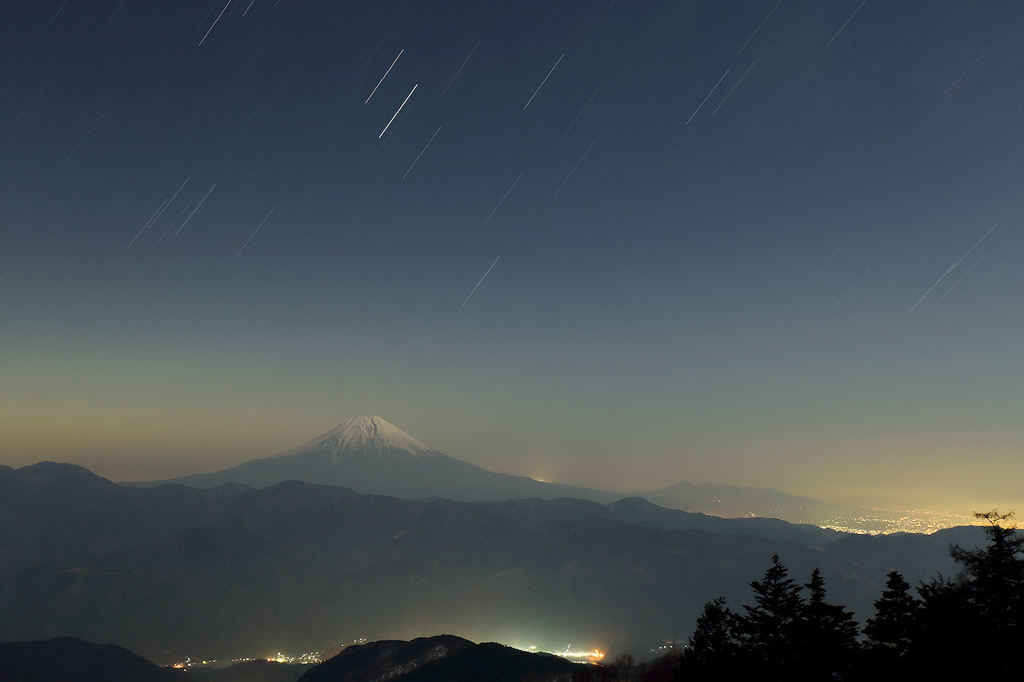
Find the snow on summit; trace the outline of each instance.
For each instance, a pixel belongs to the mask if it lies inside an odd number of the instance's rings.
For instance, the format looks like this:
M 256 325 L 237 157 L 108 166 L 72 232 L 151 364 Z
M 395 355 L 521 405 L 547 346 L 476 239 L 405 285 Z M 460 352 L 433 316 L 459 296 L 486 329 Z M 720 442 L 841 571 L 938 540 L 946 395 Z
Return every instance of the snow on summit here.
M 329 453 L 336 459 L 347 456 L 371 454 L 394 454 L 398 452 L 409 453 L 418 459 L 438 454 L 434 450 L 379 416 L 361 416 L 349 420 L 308 442 L 281 454 L 287 456 L 314 451 Z

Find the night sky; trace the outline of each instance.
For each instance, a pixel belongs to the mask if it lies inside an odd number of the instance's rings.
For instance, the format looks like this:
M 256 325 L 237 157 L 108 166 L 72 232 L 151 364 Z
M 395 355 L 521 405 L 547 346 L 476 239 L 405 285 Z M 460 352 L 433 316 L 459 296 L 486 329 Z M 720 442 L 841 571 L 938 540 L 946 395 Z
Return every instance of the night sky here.
M 49 458 L 80 463 L 118 481 L 208 471 L 283 450 L 356 415 L 378 414 L 447 454 L 501 471 L 624 490 L 688 479 L 771 487 L 838 501 L 927 504 L 953 508 L 1021 503 L 1024 447 L 1024 3 L 771 0 L 764 2 L 391 2 L 14 0 L 0 4 L 0 459 L 13 466 Z

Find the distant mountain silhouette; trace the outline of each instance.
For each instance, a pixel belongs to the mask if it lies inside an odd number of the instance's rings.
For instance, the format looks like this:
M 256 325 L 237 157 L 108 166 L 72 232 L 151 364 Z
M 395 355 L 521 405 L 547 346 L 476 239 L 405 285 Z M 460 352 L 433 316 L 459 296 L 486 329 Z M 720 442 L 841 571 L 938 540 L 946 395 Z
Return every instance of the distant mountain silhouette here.
M 189 668 L 184 673 L 182 682 L 295 682 L 312 666 L 308 664 L 292 664 L 258 659 L 240 662 L 225 666 L 197 666 Z
M 288 480 L 347 487 L 362 493 L 388 495 L 410 499 L 437 497 L 462 501 L 494 501 L 537 497 L 545 499 L 567 497 L 608 502 L 630 495 L 644 498 L 662 506 L 725 517 L 755 516 L 782 519 L 798 523 L 819 523 L 851 508 L 786 494 L 776 490 L 717 484 L 681 482 L 658 490 L 623 493 L 539 481 L 525 477 L 493 472 L 434 450 L 379 416 L 365 416 L 352 419 L 306 443 L 274 456 L 252 460 L 222 471 L 134 485 L 149 487 L 171 482 L 205 489 L 233 482 L 260 489 Z
M 535 480 L 530 478 L 493 472 L 434 450 L 379 416 L 365 416 L 352 419 L 306 443 L 274 456 L 251 460 L 231 468 L 212 473 L 193 475 L 169 480 L 136 484 L 146 486 L 175 483 L 201 488 L 207 488 L 229 483 L 239 483 L 258 489 L 289 480 L 346 487 L 363 493 L 388 495 L 406 498 L 440 497 L 463 501 L 503 500 L 531 497 L 575 497 L 610 501 L 622 495 Z
M 711 483 L 695 483 L 684 481 L 663 488 L 647 491 L 638 491 L 634 493 L 662 506 L 699 512 L 725 517 L 736 517 L 753 516 L 783 519 L 797 523 L 823 523 L 841 514 L 848 514 L 854 511 L 853 507 L 823 502 L 814 499 L 792 495 L 777 490 Z
M 164 668 L 115 644 L 98 644 L 70 637 L 62 637 L 46 641 L 0 642 L 0 680 L 6 682 L 274 682 L 476 682 L 529 680 L 535 682 L 566 680 L 586 667 L 549 654 L 531 653 L 492 643 L 477 644 L 449 634 L 410 640 L 387 640 L 347 647 L 336 656 L 316 666 L 282 664 L 260 660 L 248 661 L 224 667 L 202 667 L 183 669 Z
M 423 665 L 404 675 L 394 678 L 396 682 L 507 682 L 514 681 L 547 682 L 569 682 L 576 675 L 582 676 L 588 666 L 574 663 L 550 654 L 526 652 L 496 643 L 481 643 Z
M 161 667 L 119 646 L 112 644 L 97 644 L 69 637 L 63 637 L 46 641 L 0 642 L 0 679 L 4 682 L 166 682 L 183 681 L 182 675 Z
M 221 659 L 243 654 L 316 648 L 338 635 L 405 638 L 424 632 L 457 631 L 481 640 L 520 641 L 527 636 L 540 645 L 571 640 L 641 651 L 656 642 L 683 636 L 710 594 L 743 599 L 750 579 L 773 553 L 781 554 L 796 576 L 820 565 L 835 599 L 868 614 L 887 571 L 899 568 L 910 581 L 952 568 L 947 551 L 950 538 L 968 546 L 976 528 L 927 536 L 853 537 L 767 519 L 721 519 L 662 508 L 631 498 L 610 504 L 569 499 L 466 503 L 440 499 L 406 500 L 293 481 L 258 490 L 235 485 L 200 490 L 174 484 L 147 489 L 116 485 L 74 465 L 45 463 L 0 473 L 0 639 L 13 640 L 72 635 L 96 641 L 116 641 L 161 663 L 183 655 Z
M 374 682 L 397 679 L 421 666 L 476 646 L 472 641 L 450 635 L 437 636 L 416 638 L 410 641 L 400 640 L 387 640 L 346 647 L 337 655 L 306 672 L 301 678 L 301 682 Z
M 410 641 L 390 640 L 349 647 L 333 658 L 313 668 L 300 678 L 300 682 L 478 682 L 528 680 L 539 682 L 547 680 L 569 680 L 574 675 L 585 671 L 586 667 L 549 654 L 526 652 L 496 643 L 476 644 L 468 640 L 450 635 L 414 639 Z

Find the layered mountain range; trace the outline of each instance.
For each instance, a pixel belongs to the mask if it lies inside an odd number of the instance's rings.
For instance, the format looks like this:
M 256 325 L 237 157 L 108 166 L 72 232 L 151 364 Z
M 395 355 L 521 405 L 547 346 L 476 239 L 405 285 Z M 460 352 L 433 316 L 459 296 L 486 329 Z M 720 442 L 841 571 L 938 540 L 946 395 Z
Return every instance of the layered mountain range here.
M 352 419 L 305 443 L 273 456 L 251 460 L 224 470 L 161 481 L 135 484 L 144 487 L 174 482 L 202 489 L 233 482 L 261 489 L 288 480 L 347 487 L 359 492 L 410 498 L 440 497 L 463 501 L 507 500 L 534 497 L 545 499 L 568 497 L 609 503 L 628 495 L 640 497 L 667 507 L 728 517 L 753 516 L 778 518 L 797 523 L 821 523 L 851 509 L 773 490 L 707 483 L 682 482 L 659 489 L 624 492 L 609 491 L 540 481 L 525 477 L 494 472 L 444 454 L 430 447 L 379 416 L 364 416 Z
M 603 670 L 566 660 L 550 654 L 529 652 L 494 643 L 476 643 L 451 634 L 404 640 L 386 640 L 348 646 L 335 656 L 319 664 L 290 664 L 256 659 L 244 662 L 176 667 L 159 666 L 117 645 L 94 643 L 68 637 L 50 640 L 0 643 L 0 678 L 6 682 L 409 682 L 506 682 L 510 680 L 529 680 L 533 682 L 582 682 L 612 679 Z
M 664 508 L 634 497 L 605 504 L 569 498 L 477 502 L 364 495 L 342 487 L 287 481 L 259 489 L 236 483 L 201 489 L 175 484 L 144 488 L 115 484 L 75 465 L 46 463 L 16 469 L 0 467 L 0 628 L 0 640 L 44 639 L 66 635 L 123 645 L 161 663 L 189 656 L 217 658 L 282 650 L 305 651 L 360 637 L 405 639 L 432 632 L 454 632 L 475 640 L 552 645 L 572 641 L 637 652 L 662 641 L 686 637 L 703 602 L 721 593 L 737 604 L 748 599 L 747 582 L 761 573 L 773 553 L 780 553 L 798 580 L 820 566 L 835 599 L 868 616 L 888 570 L 901 569 L 911 581 L 951 569 L 949 543 L 978 544 L 980 528 L 953 529 L 935 534 L 875 537 L 849 536 L 772 519 L 725 519 Z

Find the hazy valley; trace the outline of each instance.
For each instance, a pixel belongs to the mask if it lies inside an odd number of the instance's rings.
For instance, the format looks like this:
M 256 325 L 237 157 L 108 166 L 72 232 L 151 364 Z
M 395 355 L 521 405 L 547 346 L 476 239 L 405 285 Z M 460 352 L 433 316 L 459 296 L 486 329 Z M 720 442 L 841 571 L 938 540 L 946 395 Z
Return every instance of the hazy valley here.
M 979 541 L 980 528 L 951 529 L 930 535 L 857 536 L 768 518 L 723 518 L 661 507 L 637 496 L 603 503 L 565 497 L 470 502 L 439 498 L 408 499 L 359 493 L 347 488 L 288 480 L 259 488 L 225 480 L 201 489 L 175 483 L 146 487 L 118 485 L 74 465 L 45 463 L 0 472 L 0 594 L 8 607 L 0 618 L 0 639 L 41 639 L 61 635 L 118 643 L 155 660 L 318 650 L 352 639 L 411 638 L 425 633 L 452 632 L 474 639 L 555 648 L 566 640 L 609 649 L 644 651 L 683 637 L 708 595 L 739 596 L 769 556 L 778 552 L 798 574 L 820 566 L 836 598 L 866 615 L 887 571 L 897 567 L 913 580 L 952 568 L 947 545 Z M 480 479 L 493 482 L 489 495 L 511 480 L 509 497 L 523 486 L 562 492 L 559 487 L 492 473 L 429 451 L 412 451 L 391 445 L 405 434 L 377 419 L 359 418 L 330 435 L 342 444 L 334 450 L 303 451 L 263 461 L 284 479 L 328 471 L 337 483 L 353 468 L 369 474 L 362 480 L 423 491 L 441 481 L 450 491 L 465 484 L 461 497 L 476 497 Z

